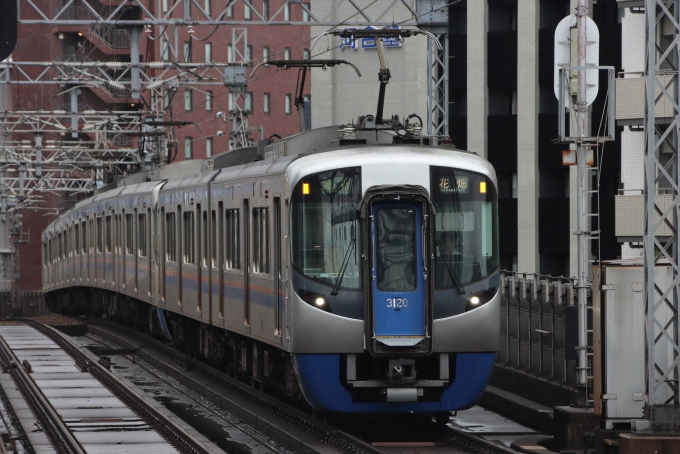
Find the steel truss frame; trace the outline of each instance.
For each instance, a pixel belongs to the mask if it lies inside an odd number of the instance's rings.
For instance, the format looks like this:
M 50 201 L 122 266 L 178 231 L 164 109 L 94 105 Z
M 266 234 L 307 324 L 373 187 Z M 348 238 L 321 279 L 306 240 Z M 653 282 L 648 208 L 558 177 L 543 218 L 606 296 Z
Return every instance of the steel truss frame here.
M 19 24 L 82 25 L 120 25 L 122 13 L 131 8 L 138 8 L 141 17 L 136 20 L 124 20 L 125 25 L 182 25 L 186 26 L 211 25 L 249 26 L 256 25 L 312 25 L 333 27 L 338 25 L 337 20 L 332 20 L 333 10 L 325 17 L 316 17 L 308 6 L 310 0 L 306 2 L 299 0 L 290 0 L 267 17 L 263 17 L 263 12 L 254 7 L 254 0 L 228 0 L 223 8 L 212 11 L 206 11 L 204 2 L 197 0 L 178 0 L 164 12 L 162 7 L 150 8 L 151 0 L 129 0 L 110 7 L 108 11 L 97 11 L 88 0 L 68 0 L 60 9 L 50 10 L 48 2 L 39 2 L 35 0 L 21 0 L 19 18 Z M 415 11 L 407 0 L 393 0 L 389 2 L 383 1 L 379 5 L 374 2 L 355 0 L 345 0 L 356 12 L 347 22 L 354 26 L 390 26 L 393 7 L 403 7 L 415 16 Z M 252 15 L 250 20 L 230 20 L 230 10 L 239 3 L 250 8 Z M 307 13 L 310 21 L 292 21 L 286 19 L 286 8 L 292 5 L 300 8 Z M 415 21 L 401 24 L 405 26 L 416 26 Z M 371 12 L 367 11 L 371 5 Z
M 679 379 L 680 347 L 678 334 L 678 301 L 680 294 L 680 247 L 678 235 L 678 223 L 680 219 L 680 181 L 678 169 L 678 148 L 680 137 L 680 95 L 678 83 L 678 71 L 680 63 L 680 0 L 645 0 L 645 6 L 647 37 L 645 110 L 645 190 L 646 212 L 644 232 L 644 255 L 646 318 L 646 374 L 647 396 L 645 415 L 653 431 L 666 432 L 680 432 L 680 405 Z M 666 125 L 656 121 L 655 105 L 661 102 L 673 106 L 672 123 Z M 661 27 L 673 29 L 668 48 L 662 48 L 662 43 L 657 42 L 657 32 Z M 656 199 L 660 187 L 673 196 L 673 200 L 668 209 L 663 209 Z M 667 281 L 654 272 L 656 265 L 668 265 L 671 274 Z M 662 238 L 656 233 L 663 224 L 673 232 L 670 237 Z M 661 147 L 672 150 L 669 162 L 661 162 Z M 662 81 L 661 76 L 672 78 L 668 84 Z

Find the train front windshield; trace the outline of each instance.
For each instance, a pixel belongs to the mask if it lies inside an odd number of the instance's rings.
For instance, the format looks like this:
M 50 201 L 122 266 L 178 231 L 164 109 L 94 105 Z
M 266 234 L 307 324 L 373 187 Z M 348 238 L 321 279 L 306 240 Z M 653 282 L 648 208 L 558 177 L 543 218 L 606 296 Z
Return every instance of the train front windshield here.
M 330 285 L 351 289 L 360 289 L 360 239 L 357 206 L 361 198 L 360 167 L 342 168 L 307 176 L 296 185 L 292 199 L 292 248 L 293 266 L 306 276 Z M 342 275 L 341 281 L 337 280 Z
M 435 227 L 435 247 L 436 251 L 435 288 L 441 289 L 455 286 L 455 277 L 462 285 L 482 279 L 499 268 L 497 205 L 497 193 L 492 181 L 484 175 L 457 169 L 431 166 L 431 196 L 436 212 L 434 219 Z

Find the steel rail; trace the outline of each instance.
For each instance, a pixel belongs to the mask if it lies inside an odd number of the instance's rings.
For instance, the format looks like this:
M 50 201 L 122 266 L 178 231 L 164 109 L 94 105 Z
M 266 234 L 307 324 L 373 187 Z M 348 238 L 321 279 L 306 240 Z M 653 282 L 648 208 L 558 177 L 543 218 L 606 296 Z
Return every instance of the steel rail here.
M 374 453 L 384 453 L 379 447 L 373 446 L 369 443 L 341 430 L 316 420 L 305 413 L 282 402 L 245 385 L 200 362 L 192 362 L 191 366 L 212 383 L 226 383 L 220 387 L 227 391 L 256 404 L 259 408 L 312 435 L 324 443 L 342 452 L 357 453 L 361 452 Z M 514 450 L 494 443 L 456 428 L 447 426 L 447 434 L 451 439 L 449 444 L 464 450 L 471 450 L 480 454 L 518 454 Z M 178 358 L 178 363 L 191 362 L 187 356 L 156 340 L 140 333 L 131 328 L 122 326 L 110 321 L 93 319 L 96 324 L 113 328 L 144 340 L 165 353 Z M 94 334 L 122 348 L 135 348 L 134 345 L 110 332 L 97 330 Z M 153 367 L 158 367 L 154 362 L 161 362 L 149 352 L 140 349 L 136 354 L 138 358 L 146 362 Z M 198 393 L 207 399 L 208 393 Z
M 45 433 L 57 452 L 67 454 L 85 454 L 85 451 L 44 395 L 40 389 L 30 376 L 4 339 L 0 335 L 0 352 L 6 369 L 12 377 L 37 420 L 40 422 Z
M 262 411 L 312 436 L 322 443 L 343 453 L 360 454 L 384 454 L 384 451 L 350 434 L 315 419 L 300 410 L 252 388 L 218 371 L 207 365 L 192 360 L 182 353 L 134 330 L 105 320 L 92 319 L 97 324 L 114 328 L 118 331 L 122 331 L 138 338 L 143 338 L 146 343 L 153 344 L 153 348 L 157 349 L 176 358 L 178 363 L 189 365 L 209 381 L 219 386 L 221 392 L 231 394 L 250 403 Z M 143 360 L 167 374 L 169 372 L 161 367 L 163 363 L 147 351 L 139 350 L 136 355 Z M 135 346 L 109 332 L 94 333 L 106 340 L 126 348 L 135 348 Z M 204 398 L 208 399 L 209 393 L 206 392 Z
M 127 385 L 110 372 L 107 367 L 97 362 L 93 362 L 88 355 L 72 342 L 59 332 L 53 328 L 32 320 L 22 319 L 22 321 L 47 336 L 74 358 L 78 367 L 89 372 L 151 427 L 163 438 L 181 453 L 211 454 L 211 451 L 183 429 L 175 424 L 170 418 L 160 412 L 140 396 L 130 391 Z

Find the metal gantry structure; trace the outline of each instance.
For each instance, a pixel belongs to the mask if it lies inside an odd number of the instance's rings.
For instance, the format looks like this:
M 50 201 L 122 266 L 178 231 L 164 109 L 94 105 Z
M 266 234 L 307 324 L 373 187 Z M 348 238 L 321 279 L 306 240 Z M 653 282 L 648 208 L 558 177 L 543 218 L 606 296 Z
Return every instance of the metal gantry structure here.
M 678 317 L 680 285 L 680 246 L 678 234 L 680 215 L 680 182 L 678 164 L 678 148 L 680 137 L 680 92 L 678 82 L 678 73 L 680 62 L 680 0 L 645 0 L 647 46 L 644 131 L 645 135 L 645 191 L 646 213 L 644 228 L 644 253 L 646 320 L 646 375 L 647 395 L 645 418 L 648 423 L 640 428 L 657 432 L 680 432 L 680 354 Z M 670 124 L 658 121 L 656 107 L 660 103 L 666 103 L 673 108 Z M 662 206 L 657 198 L 662 193 L 673 197 L 667 209 Z M 671 150 L 669 162 L 662 162 L 662 146 L 665 152 Z M 662 26 L 667 39 L 663 41 L 656 41 Z M 660 236 L 661 229 L 664 225 L 671 232 L 670 236 Z M 667 266 L 668 274 L 654 271 L 659 266 Z
M 429 135 L 448 136 L 448 33 L 440 11 L 448 8 L 446 0 L 417 0 L 415 4 L 407 0 L 375 3 L 367 0 L 340 2 L 350 12 L 346 21 L 338 23 L 333 10 L 324 17 L 315 15 L 308 1 L 288 0 L 277 9 L 266 14 L 256 8 L 251 0 L 229 0 L 220 3 L 201 0 L 131 0 L 101 7 L 90 0 L 66 0 L 56 9 L 51 2 L 20 0 L 18 25 L 39 25 L 80 27 L 111 48 L 129 49 L 130 61 L 94 61 L 82 54 L 46 61 L 20 61 L 9 59 L 0 63 L 0 90 L 13 86 L 53 87 L 70 98 L 70 104 L 33 111 L 15 111 L 6 108 L 0 119 L 2 124 L 0 148 L 0 216 L 4 221 L 0 227 L 0 269 L 0 289 L 5 289 L 19 277 L 8 271 L 11 263 L 18 263 L 10 233 L 17 229 L 11 222 L 20 209 L 45 193 L 91 193 L 117 174 L 148 170 L 161 163 L 169 144 L 174 143 L 172 119 L 168 119 L 166 103 L 181 87 L 200 90 L 202 86 L 228 86 L 232 96 L 230 149 L 249 145 L 248 112 L 246 100 L 247 76 L 244 67 L 252 57 L 247 54 L 247 29 L 254 26 L 283 25 L 325 26 L 329 28 L 356 27 L 389 27 L 396 12 L 411 19 L 400 23 L 400 27 L 437 27 L 444 51 L 428 43 Z M 234 63 L 181 63 L 180 30 L 206 30 L 212 32 L 219 26 L 231 26 Z M 78 103 L 85 87 L 124 100 L 142 100 L 142 109 L 133 112 L 93 111 Z M 146 35 L 160 44 L 160 61 L 140 61 L 140 39 Z M 234 7 L 248 7 L 252 15 L 250 20 L 233 20 L 232 13 Z M 303 22 L 290 20 L 290 8 L 299 8 L 305 11 Z M 137 11 L 134 20 L 124 16 L 130 10 Z M 138 138 L 138 147 L 131 138 Z

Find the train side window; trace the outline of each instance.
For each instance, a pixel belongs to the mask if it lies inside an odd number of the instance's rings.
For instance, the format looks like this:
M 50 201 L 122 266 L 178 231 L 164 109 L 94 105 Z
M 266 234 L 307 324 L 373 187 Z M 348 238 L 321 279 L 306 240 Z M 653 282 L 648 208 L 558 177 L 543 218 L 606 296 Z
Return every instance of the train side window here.
M 74 226 L 74 252 L 76 255 L 80 254 L 81 249 L 80 242 L 80 225 L 81 224 L 77 223 Z
M 147 255 L 147 221 L 145 212 L 138 215 L 138 255 L 141 257 L 146 257 Z
M 177 260 L 176 253 L 176 234 L 175 213 L 166 213 L 166 257 L 168 261 L 174 262 Z
M 194 237 L 195 239 L 194 226 L 194 215 L 193 210 L 189 212 L 185 212 L 183 216 L 184 223 L 183 228 L 183 237 L 184 242 L 183 246 L 183 257 L 184 263 L 189 264 L 195 264 Z
M 82 224 L 82 252 L 83 254 L 87 254 L 87 243 L 88 245 L 87 236 L 87 221 L 83 221 Z
M 101 216 L 100 216 L 96 218 L 96 236 L 97 252 L 101 253 L 102 251 L 103 253 L 103 220 Z
M 105 221 L 105 238 L 106 252 L 108 253 L 112 252 L 112 219 L 111 215 L 107 215 Z
M 269 225 L 269 208 L 253 208 L 253 259 L 252 257 L 253 272 L 265 274 L 269 274 Z
M 204 210 L 202 214 L 201 235 L 202 246 L 201 259 L 201 267 L 208 267 L 209 248 L 208 227 L 208 212 Z
M 218 240 L 217 233 L 217 215 L 215 210 L 212 210 L 211 215 L 211 238 L 212 242 L 210 246 L 210 265 L 214 270 L 217 266 L 216 261 L 217 263 L 217 244 Z
M 240 261 L 239 238 L 240 234 L 239 221 L 239 210 L 236 209 L 225 210 L 224 246 L 225 248 L 224 253 L 226 269 L 239 270 L 240 268 Z
M 129 256 L 134 254 L 134 236 L 133 238 L 134 230 L 134 221 L 133 214 L 126 214 L 126 252 Z

